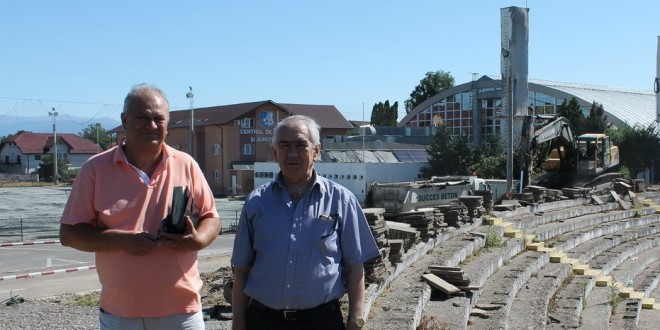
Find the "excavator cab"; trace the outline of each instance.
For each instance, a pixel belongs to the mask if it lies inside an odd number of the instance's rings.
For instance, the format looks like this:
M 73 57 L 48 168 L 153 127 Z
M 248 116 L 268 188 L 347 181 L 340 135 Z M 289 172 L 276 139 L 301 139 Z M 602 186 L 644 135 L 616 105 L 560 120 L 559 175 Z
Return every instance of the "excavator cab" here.
M 609 136 L 602 134 L 589 133 L 578 136 L 576 140 L 578 155 L 578 173 L 597 174 L 606 170 L 619 164 L 619 160 L 618 147 L 613 145 L 610 141 Z

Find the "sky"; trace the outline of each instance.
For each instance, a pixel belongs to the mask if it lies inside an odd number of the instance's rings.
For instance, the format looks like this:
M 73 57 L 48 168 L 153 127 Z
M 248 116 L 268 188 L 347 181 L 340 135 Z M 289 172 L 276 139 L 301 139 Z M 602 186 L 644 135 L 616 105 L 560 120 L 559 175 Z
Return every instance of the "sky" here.
M 660 1 L 550 0 L 460 0 L 268 1 L 127 1 L 40 1 L 27 0 L 0 2 L 0 116 L 45 116 L 44 129 L 50 129 L 47 113 L 54 107 L 60 116 L 119 119 L 122 100 L 132 85 L 145 82 L 161 87 L 168 96 L 173 111 L 190 108 L 189 85 L 193 88 L 195 108 L 268 100 L 283 103 L 335 105 L 348 120 L 369 120 L 373 105 L 378 102 L 399 102 L 399 120 L 405 116 L 404 102 L 427 72 L 440 70 L 451 73 L 457 84 L 469 82 L 473 75 L 500 75 L 500 9 L 512 6 L 529 7 L 529 78 L 649 90 L 653 90 L 660 23 Z

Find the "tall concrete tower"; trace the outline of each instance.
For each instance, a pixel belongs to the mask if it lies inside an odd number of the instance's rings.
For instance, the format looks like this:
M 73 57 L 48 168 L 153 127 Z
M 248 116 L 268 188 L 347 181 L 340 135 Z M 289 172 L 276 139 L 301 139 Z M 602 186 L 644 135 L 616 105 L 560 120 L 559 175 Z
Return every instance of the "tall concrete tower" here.
M 519 145 L 523 119 L 527 115 L 528 91 L 528 39 L 529 34 L 528 23 L 528 8 L 513 7 L 501 8 L 501 55 L 502 93 L 502 113 L 506 115 L 507 121 L 506 125 L 507 139 L 507 190 L 512 191 L 513 169 L 513 149 L 515 144 Z
M 656 52 L 655 75 L 655 82 L 653 85 L 653 90 L 655 93 L 655 111 L 656 117 L 655 121 L 660 122 L 660 36 L 658 36 L 658 49 Z

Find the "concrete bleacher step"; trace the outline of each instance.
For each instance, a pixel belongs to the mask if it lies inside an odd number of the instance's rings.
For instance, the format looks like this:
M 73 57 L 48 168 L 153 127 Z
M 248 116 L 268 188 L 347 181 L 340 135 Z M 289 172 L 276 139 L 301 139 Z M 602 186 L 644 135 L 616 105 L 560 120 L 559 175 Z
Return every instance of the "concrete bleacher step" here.
M 642 199 L 641 202 L 643 206 L 648 207 L 655 206 L 655 202 L 651 199 Z
M 507 222 L 502 222 L 496 225 L 502 227 L 503 231 L 505 232 L 514 230 L 514 226 L 513 223 Z
M 601 276 L 596 278 L 596 286 L 601 287 L 607 287 L 613 285 L 613 278 L 610 276 Z
M 641 300 L 645 298 L 645 294 L 644 292 L 640 292 L 634 291 L 630 293 L 630 298 L 633 299 Z
M 582 264 L 578 264 L 573 266 L 573 272 L 578 275 L 586 275 L 586 272 L 591 269 L 590 268 L 588 265 Z
M 553 263 L 567 263 L 568 255 L 565 253 L 560 253 L 554 252 L 556 253 L 550 253 L 550 262 Z
M 515 229 L 513 230 L 505 231 L 504 234 L 505 237 L 514 238 L 521 238 L 523 237 L 523 233 L 522 230 L 515 230 Z
M 566 258 L 565 262 L 563 263 L 567 263 L 572 265 L 572 267 L 576 267 L 575 266 L 580 264 L 579 260 L 572 258 Z
M 526 247 L 527 250 L 538 251 L 546 246 L 544 242 L 536 242 L 538 243 L 533 242 L 527 244 Z
M 655 302 L 655 298 L 642 298 L 641 300 L 643 310 L 644 309 L 654 309 Z
M 503 221 L 502 218 L 488 216 L 483 218 L 483 222 L 488 225 L 499 225 L 504 222 Z
M 619 287 L 619 296 L 622 298 L 631 298 L 631 296 L 634 291 L 634 289 L 630 287 Z
M 596 269 L 589 269 L 585 271 L 584 275 L 589 276 L 595 277 L 597 278 L 601 276 L 601 271 Z

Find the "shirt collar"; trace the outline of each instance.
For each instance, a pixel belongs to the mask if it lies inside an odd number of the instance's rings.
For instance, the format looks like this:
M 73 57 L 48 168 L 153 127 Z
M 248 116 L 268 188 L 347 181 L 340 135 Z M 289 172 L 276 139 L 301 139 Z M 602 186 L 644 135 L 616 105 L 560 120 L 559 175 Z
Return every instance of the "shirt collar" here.
M 117 146 L 113 156 L 113 163 L 123 162 L 129 164 L 124 151 L 124 147 L 127 142 L 123 141 L 119 146 Z M 176 157 L 170 146 L 164 143 L 163 143 L 162 147 L 162 151 L 163 155 L 161 162 L 164 164 L 166 164 L 168 157 Z
M 314 182 L 312 185 L 311 189 L 315 189 L 315 187 L 319 187 L 318 188 L 321 192 L 325 192 L 326 190 L 324 183 L 324 178 L 320 177 L 317 173 L 315 169 L 313 169 L 313 173 L 312 175 L 314 178 Z M 274 181 L 275 181 L 276 184 L 272 186 L 276 186 L 282 189 L 286 189 L 286 187 L 284 183 L 282 172 L 280 171 Z

